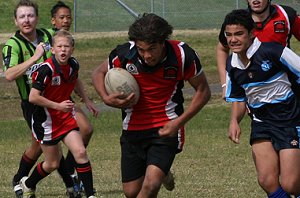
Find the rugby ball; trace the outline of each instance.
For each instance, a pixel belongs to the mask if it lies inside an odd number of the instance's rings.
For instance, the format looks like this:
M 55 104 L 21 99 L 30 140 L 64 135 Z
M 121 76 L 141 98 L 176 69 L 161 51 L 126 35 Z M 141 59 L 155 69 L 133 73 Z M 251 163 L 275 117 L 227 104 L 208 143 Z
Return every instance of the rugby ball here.
M 134 77 L 126 70 L 122 68 L 112 68 L 106 73 L 104 83 L 105 84 L 105 88 L 108 94 L 115 93 L 124 93 L 124 98 L 134 92 L 135 96 L 134 101 L 127 107 L 130 107 L 134 105 L 138 102 L 140 95 L 139 85 L 137 83 Z

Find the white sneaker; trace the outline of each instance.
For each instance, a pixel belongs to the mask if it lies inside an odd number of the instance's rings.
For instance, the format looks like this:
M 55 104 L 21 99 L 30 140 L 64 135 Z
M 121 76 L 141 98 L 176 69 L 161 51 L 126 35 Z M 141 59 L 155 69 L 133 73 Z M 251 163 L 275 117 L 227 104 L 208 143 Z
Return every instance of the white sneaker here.
M 89 198 L 97 198 L 93 195 L 91 196 L 87 197 Z
M 21 185 L 19 181 L 17 182 L 16 183 L 13 179 L 12 183 L 13 189 L 15 193 L 16 197 L 17 198 L 23 198 L 23 191 Z
M 175 187 L 175 179 L 172 172 L 170 171 L 169 171 L 165 178 L 164 178 L 162 183 L 165 188 L 169 191 L 172 191 Z
M 35 198 L 35 189 L 28 188 L 25 183 L 25 182 L 28 178 L 27 176 L 25 177 L 23 177 L 20 181 L 21 186 L 23 190 L 23 198 Z

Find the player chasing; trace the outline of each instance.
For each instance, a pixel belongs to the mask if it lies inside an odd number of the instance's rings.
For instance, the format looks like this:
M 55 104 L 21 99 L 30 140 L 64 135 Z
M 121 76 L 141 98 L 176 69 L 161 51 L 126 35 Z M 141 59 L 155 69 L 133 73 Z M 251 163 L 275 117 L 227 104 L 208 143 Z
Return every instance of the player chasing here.
M 61 30 L 56 32 L 53 38 L 53 47 L 51 48 L 52 56 L 48 59 L 33 73 L 32 81 L 32 86 L 29 97 L 29 101 L 34 104 L 34 111 L 32 115 L 32 131 L 33 135 L 40 144 L 45 157 L 44 161 L 38 163 L 30 176 L 21 178 L 21 184 L 23 191 L 23 197 L 30 198 L 35 197 L 35 191 L 37 183 L 47 176 L 53 171 L 59 167 L 60 159 L 62 155 L 62 149 L 59 143 L 61 141 L 65 144 L 72 153 L 76 161 L 76 168 L 79 178 L 83 183 L 86 196 L 90 198 L 94 197 L 92 170 L 82 138 L 78 130 L 78 126 L 74 116 L 74 103 L 70 100 L 70 96 L 77 84 L 79 65 L 75 59 L 71 57 L 74 49 L 74 40 L 72 36 L 68 31 Z
M 51 8 L 51 23 L 54 27 L 48 30 L 52 34 L 61 29 L 69 31 L 71 27 L 72 21 L 72 16 L 70 7 L 63 2 L 59 1 Z M 79 104 L 75 104 L 75 114 L 77 123 L 82 137 L 84 142 L 85 147 L 87 147 L 92 136 L 93 132 L 93 128 L 87 116 Z M 81 102 L 83 102 L 88 110 L 91 112 L 94 117 L 98 116 L 99 111 L 97 107 L 88 97 L 85 91 L 83 83 L 80 79 L 78 79 L 76 89 L 74 90 L 76 94 L 81 98 Z M 66 157 L 66 165 L 68 172 L 71 176 L 74 182 L 74 188 L 76 192 L 83 192 L 82 186 L 82 182 L 78 179 L 76 171 L 75 172 L 76 163 L 72 154 L 69 150 Z
M 46 30 L 36 28 L 38 21 L 38 5 L 30 0 L 20 0 L 17 4 L 14 11 L 14 22 L 18 29 L 14 35 L 6 42 L 2 50 L 3 58 L 3 62 L 5 74 L 5 78 L 9 81 L 16 81 L 21 100 L 21 105 L 25 121 L 26 120 L 29 127 L 31 130 L 31 121 L 34 105 L 28 101 L 31 84 L 31 71 L 36 69 L 34 64 L 42 62 L 51 56 L 51 51 L 47 51 L 46 47 L 51 43 L 51 34 Z M 32 137 L 31 145 L 26 149 L 21 158 L 17 172 L 14 176 L 12 182 L 14 191 L 17 198 L 23 198 L 23 193 L 20 184 L 22 177 L 27 176 L 41 154 L 42 151 L 38 142 Z M 65 158 L 61 157 L 60 165 L 58 171 L 62 178 L 67 189 L 67 193 L 69 197 L 75 197 L 74 190 L 70 191 L 74 184 L 66 169 L 64 159 Z
M 299 145 L 300 123 L 300 106 L 299 101 L 291 87 L 291 83 L 286 72 L 291 72 L 299 78 L 300 76 L 300 57 L 288 48 L 276 42 L 262 42 L 253 35 L 254 27 L 254 23 L 252 18 L 248 11 L 244 10 L 234 10 L 226 16 L 223 24 L 224 32 L 229 48 L 234 53 L 227 59 L 226 68 L 227 77 L 226 82 L 226 101 L 232 102 L 231 117 L 229 128 L 228 136 L 231 141 L 238 144 L 240 140 L 241 130 L 239 124 L 245 114 L 246 104 L 249 110 L 249 114 L 251 118 L 251 128 L 250 143 L 252 147 L 252 155 L 256 167 L 258 183 L 266 193 L 269 198 L 288 198 L 300 195 L 300 152 Z
M 170 171 L 170 169 L 177 153 L 181 152 L 184 142 L 184 125 L 203 108 L 210 98 L 210 90 L 201 64 L 196 52 L 184 42 L 169 39 L 173 29 L 164 19 L 154 14 L 144 14 L 141 18 L 137 19 L 130 27 L 128 33 L 130 42 L 117 46 L 110 54 L 107 60 L 94 70 L 92 78 L 96 91 L 97 91 L 106 105 L 122 109 L 123 123 L 123 128 L 120 140 L 121 144 L 121 170 L 123 187 L 123 191 L 126 197 L 131 198 L 139 197 L 137 198 L 157 197 L 162 184 L 171 191 L 174 187 L 174 179 Z M 122 93 L 107 94 L 104 83 L 104 79 L 108 70 L 113 68 L 124 68 L 134 76 L 140 88 L 140 96 L 138 102 L 131 107 L 127 106 L 135 100 L 134 92 L 124 99 Z M 182 90 L 184 85 L 184 81 L 188 81 L 195 90 L 194 96 L 186 110 L 184 111 L 183 104 L 184 100 Z
M 271 3 L 271 0 L 247 0 L 248 6 L 248 11 L 250 12 L 255 24 L 253 33 L 260 41 L 265 42 L 276 42 L 280 43 L 284 46 L 289 47 L 291 37 L 294 36 L 298 40 L 300 40 L 300 17 L 294 9 L 288 6 L 280 5 Z M 226 97 L 225 96 L 226 76 L 226 60 L 229 55 L 229 48 L 225 37 L 224 36 L 224 27 L 222 27 L 219 36 L 219 42 L 216 49 L 216 56 L 219 75 L 221 86 L 223 90 L 222 94 L 222 98 Z M 294 91 L 300 92 L 299 86 Z

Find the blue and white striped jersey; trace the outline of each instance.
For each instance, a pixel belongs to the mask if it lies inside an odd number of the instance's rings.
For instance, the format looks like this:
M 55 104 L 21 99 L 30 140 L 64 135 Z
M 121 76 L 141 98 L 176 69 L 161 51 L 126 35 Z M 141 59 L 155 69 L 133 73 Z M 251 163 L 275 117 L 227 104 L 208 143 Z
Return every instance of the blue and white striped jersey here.
M 288 73 L 292 73 L 297 77 L 295 83 L 300 83 L 300 57 L 288 48 L 274 42 L 261 42 L 256 38 L 247 51 L 247 56 L 250 61 L 247 66 L 243 65 L 236 53 L 233 53 L 227 60 L 226 67 L 227 77 L 226 102 L 244 101 L 247 103 L 254 120 L 258 121 L 269 122 L 278 126 L 289 126 L 300 123 L 300 106 L 291 87 L 291 83 L 288 77 Z

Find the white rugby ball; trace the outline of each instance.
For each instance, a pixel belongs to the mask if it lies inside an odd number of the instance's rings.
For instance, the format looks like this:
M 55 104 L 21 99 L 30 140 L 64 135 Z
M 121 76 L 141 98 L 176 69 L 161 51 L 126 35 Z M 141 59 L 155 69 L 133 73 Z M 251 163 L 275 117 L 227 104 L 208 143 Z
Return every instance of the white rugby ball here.
M 139 85 L 137 83 L 134 77 L 126 70 L 122 68 L 112 68 L 107 72 L 105 76 L 105 80 L 104 85 L 105 83 L 105 88 L 108 94 L 115 93 L 124 93 L 124 97 L 126 97 L 132 93 L 136 94 L 135 95 L 135 98 L 133 102 L 127 107 L 129 107 L 136 104 L 138 102 L 140 95 Z

